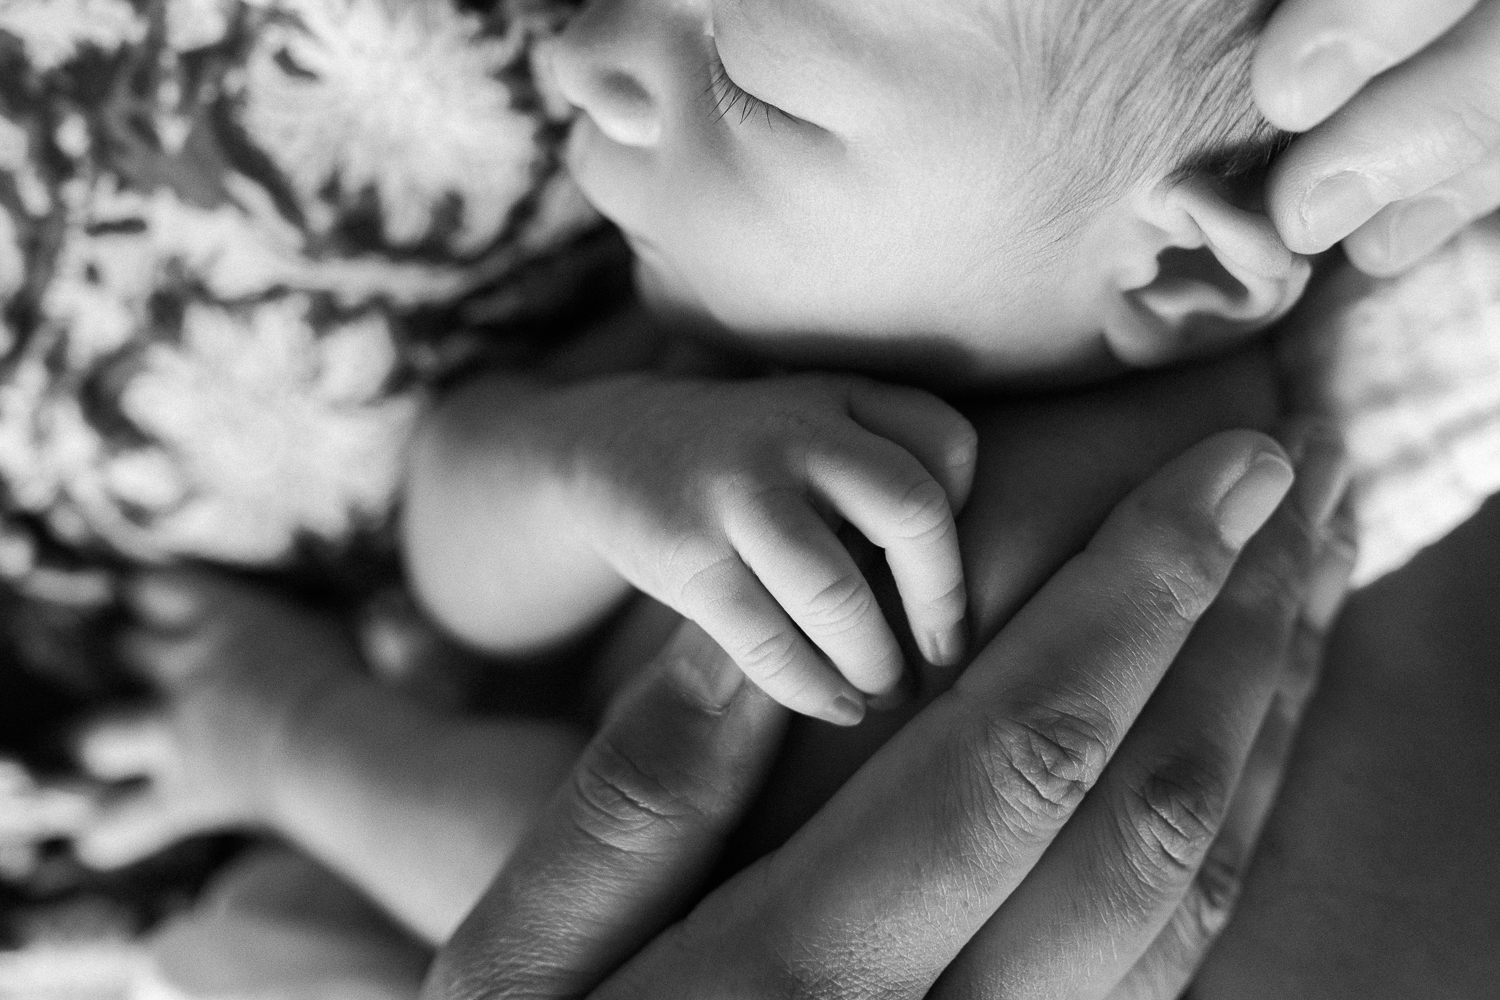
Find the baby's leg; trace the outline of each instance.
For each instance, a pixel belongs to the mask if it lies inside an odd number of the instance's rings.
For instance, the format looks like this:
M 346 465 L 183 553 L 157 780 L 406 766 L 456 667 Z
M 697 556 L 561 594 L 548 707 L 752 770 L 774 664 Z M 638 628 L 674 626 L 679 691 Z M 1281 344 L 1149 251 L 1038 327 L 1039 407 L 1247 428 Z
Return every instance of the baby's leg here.
M 401 932 L 336 875 L 290 848 L 278 846 L 255 850 L 239 858 L 218 875 L 191 909 L 175 915 L 152 932 L 148 944 L 151 960 L 140 973 L 131 996 L 200 1000 L 253 997 L 285 1000 L 416 1000 L 431 952 Z
M 352 881 L 421 936 L 437 942 L 450 933 L 520 838 L 532 814 L 565 776 L 584 740 L 581 732 L 553 723 L 452 718 L 375 683 L 358 670 L 355 646 L 336 623 L 245 585 L 195 574 L 156 574 L 137 581 L 129 595 L 139 623 L 124 638 L 125 657 L 161 687 L 164 705 L 148 715 L 97 720 L 82 735 L 79 751 L 88 769 L 105 780 L 150 779 L 118 800 L 77 843 L 83 858 L 104 867 L 129 863 L 191 833 L 235 827 L 261 827 L 286 835 Z

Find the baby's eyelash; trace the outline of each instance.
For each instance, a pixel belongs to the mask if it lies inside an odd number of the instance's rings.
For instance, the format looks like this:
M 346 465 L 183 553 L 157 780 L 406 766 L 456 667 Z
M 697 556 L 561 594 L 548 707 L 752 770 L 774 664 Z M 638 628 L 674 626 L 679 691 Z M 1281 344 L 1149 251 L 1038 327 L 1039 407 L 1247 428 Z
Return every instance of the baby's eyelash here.
M 706 94 L 712 101 L 715 120 L 721 120 L 736 112 L 741 125 L 754 116 L 764 115 L 768 127 L 772 125 L 776 117 L 791 122 L 799 121 L 795 117 L 744 90 L 729 76 L 716 51 L 712 53 L 711 78 Z

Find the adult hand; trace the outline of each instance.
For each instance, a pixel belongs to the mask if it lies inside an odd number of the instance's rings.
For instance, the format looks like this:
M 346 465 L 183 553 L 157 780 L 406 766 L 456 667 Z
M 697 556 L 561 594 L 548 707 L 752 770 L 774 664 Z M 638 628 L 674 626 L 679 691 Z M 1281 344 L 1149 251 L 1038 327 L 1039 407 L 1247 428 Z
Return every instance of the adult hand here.
M 1272 169 L 1269 209 L 1289 248 L 1301 253 L 1319 253 L 1343 239 L 1354 264 L 1379 277 L 1400 272 L 1435 250 L 1466 225 L 1500 206 L 1500 0 L 1285 0 L 1260 40 L 1253 71 L 1254 96 L 1266 117 L 1281 129 L 1312 132 L 1297 141 Z
M 1229 573 L 1245 543 L 1288 487 L 1287 467 L 1267 438 L 1238 431 L 1217 436 L 1171 464 L 1119 506 L 1088 548 L 1051 580 L 948 693 L 926 709 L 788 844 L 723 886 L 604 985 L 597 996 L 924 996 L 944 972 L 939 991 L 965 995 L 995 986 L 1020 995 L 1103 997 L 1123 981 L 1131 996 L 1175 996 L 1225 905 L 1221 888 L 1243 851 L 1213 865 L 1214 878 L 1200 883 L 1198 873 L 1228 813 L 1228 799 L 1272 701 L 1333 499 L 1342 489 L 1337 459 L 1314 447 L 1296 496 Z M 748 739 L 712 739 L 713 720 L 750 718 L 756 698 L 720 661 L 705 681 L 719 696 L 703 699 L 683 741 L 660 713 L 620 712 L 605 728 L 582 783 L 570 789 L 442 956 L 429 983 L 429 997 L 556 996 L 585 994 L 614 961 L 651 937 L 689 892 L 747 794 L 724 791 L 718 754 L 764 762 L 766 752 L 744 754 Z

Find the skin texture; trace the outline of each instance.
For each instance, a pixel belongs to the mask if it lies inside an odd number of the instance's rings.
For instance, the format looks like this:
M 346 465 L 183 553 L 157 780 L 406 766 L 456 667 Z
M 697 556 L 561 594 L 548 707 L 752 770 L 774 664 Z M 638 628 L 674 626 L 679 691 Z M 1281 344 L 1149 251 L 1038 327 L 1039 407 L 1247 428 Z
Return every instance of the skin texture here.
M 1030 877 L 1050 882 L 1051 861 L 1036 862 L 1047 842 L 1107 848 L 1102 865 L 1068 864 L 1069 886 L 1036 898 L 1062 919 L 1096 888 L 1080 871 L 1121 879 L 1122 905 L 1086 919 L 1104 938 L 1073 938 L 1069 971 L 1036 964 L 1024 950 L 1000 949 L 1006 962 L 981 961 L 982 974 L 1047 989 L 1045 996 L 1103 996 L 1155 942 L 1163 927 L 1174 945 L 1183 938 L 1173 915 L 1189 897 L 1199 913 L 1196 873 L 1224 819 L 1226 800 L 1206 788 L 1231 788 L 1287 660 L 1302 587 L 1321 547 L 1307 531 L 1331 512 L 1342 486 L 1325 449 L 1307 451 L 1305 483 L 1244 561 L 1144 717 L 1102 777 L 1094 804 L 1066 822 L 1124 731 L 1115 727 L 1135 712 L 1223 580 L 1223 543 L 1201 533 L 1202 489 L 1217 497 L 1250 459 L 1242 449 L 1254 439 L 1241 432 L 1216 437 L 1177 460 L 1118 508 L 1089 548 L 1052 580 L 968 670 L 953 693 L 934 702 L 790 843 L 720 889 L 605 986 L 598 996 L 923 996 L 974 932 L 976 944 L 1009 936 L 1005 923 L 985 920 L 1004 899 L 1025 900 Z M 706 803 L 683 786 L 683 752 L 631 736 L 638 713 L 624 711 L 605 728 L 582 784 L 559 800 L 561 814 L 584 819 L 586 838 L 558 837 L 547 822 L 438 962 L 429 996 L 570 995 L 588 991 L 598 969 L 577 977 L 549 957 L 601 939 L 607 954 L 628 953 L 652 930 L 638 916 L 639 880 L 616 886 L 622 832 L 638 854 L 671 858 L 674 839 L 727 828 L 722 783 Z M 539 923 L 527 899 L 587 900 L 587 920 L 547 912 Z M 983 981 L 957 966 L 938 987 L 965 996 Z M 729 676 L 710 717 L 742 718 Z M 1156 965 L 1148 995 L 1171 996 L 1186 976 L 1163 976 Z M 1225 521 L 1223 540 L 1243 538 L 1262 514 Z M 549 941 L 541 962 L 526 958 L 526 940 Z M 1281 490 L 1262 479 L 1256 510 Z M 680 879 L 667 871 L 668 899 L 682 892 Z M 1243 647 L 1246 657 L 1225 656 L 1219 640 Z M 1151 776 L 1171 774 L 1159 799 Z M 1133 794 L 1138 766 L 1147 791 Z
M 594 623 L 636 587 L 702 625 L 768 694 L 785 706 L 841 725 L 856 724 L 864 713 L 864 694 L 886 695 L 901 678 L 902 654 L 862 574 L 828 522 L 848 521 L 883 548 L 927 660 L 952 666 L 963 656 L 965 599 L 954 514 L 966 500 L 974 469 L 975 432 L 964 418 L 934 395 L 847 375 L 802 375 L 735 381 L 633 374 L 560 386 L 487 378 L 464 388 L 433 418 L 415 449 L 402 522 L 413 586 L 445 624 L 487 649 L 506 654 Z
M 1492 0 L 1285 0 L 1262 37 L 1253 73 L 1254 92 L 1265 115 L 1281 128 L 1311 132 L 1296 142 L 1274 167 L 1269 190 L 1270 213 L 1291 249 L 1314 254 L 1344 239 L 1350 257 L 1358 266 L 1377 276 L 1398 273 L 1434 251 L 1466 224 L 1500 208 L 1500 89 L 1494 83 L 1494 67 L 1500 60 L 1500 4 Z
M 105 870 L 141 861 L 186 837 L 210 831 L 252 829 L 272 830 L 324 861 L 426 942 L 445 941 L 569 769 L 585 741 L 581 730 L 564 723 L 449 715 L 370 678 L 341 623 L 255 586 L 202 572 L 159 572 L 136 578 L 125 595 L 134 619 L 121 637 L 122 658 L 156 689 L 155 705 L 89 720 L 78 732 L 76 751 L 85 770 L 102 781 L 123 782 L 74 840 L 80 858 Z
M 1057 162 L 1075 159 L 1044 136 L 1062 126 L 1036 53 L 1037 20 L 987 0 L 954 0 L 924 5 L 760 0 L 590 0 L 547 53 L 560 94 L 582 111 L 570 137 L 568 169 L 592 204 L 619 226 L 637 252 L 638 284 L 645 299 L 801 367 L 851 368 L 912 381 L 991 388 L 1004 381 L 1097 377 L 1235 343 L 1279 317 L 1300 294 L 1308 266 L 1288 253 L 1263 213 L 1238 208 L 1205 177 L 1177 178 L 1175 162 L 1139 168 L 1148 176 L 1097 178 L 1112 193 L 1079 217 L 1057 208 L 1077 178 Z M 1227 270 L 1241 286 L 1228 289 L 1202 276 Z

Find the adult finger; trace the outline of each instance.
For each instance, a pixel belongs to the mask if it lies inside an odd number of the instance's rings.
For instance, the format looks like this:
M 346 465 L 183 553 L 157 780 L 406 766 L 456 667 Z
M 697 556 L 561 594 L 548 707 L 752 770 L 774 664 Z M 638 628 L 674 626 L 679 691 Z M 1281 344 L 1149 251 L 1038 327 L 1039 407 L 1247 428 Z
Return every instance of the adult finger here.
M 954 666 L 965 654 L 967 600 L 955 513 L 946 490 L 907 449 L 855 426 L 849 435 L 830 441 L 814 442 L 806 458 L 808 483 L 872 543 L 884 550 L 915 640 L 924 657 L 934 665 Z
M 777 702 L 800 713 L 843 726 L 857 725 L 866 713 L 862 693 L 825 663 L 773 596 L 737 554 L 732 551 L 691 576 L 672 606 L 701 627 L 724 649 L 752 681 Z
M 750 498 L 730 516 L 725 529 L 741 558 L 812 643 L 822 650 L 848 681 L 865 694 L 885 695 L 901 681 L 905 660 L 870 586 L 849 553 L 800 492 L 784 488 Z
M 970 421 L 945 401 L 923 390 L 871 380 L 861 380 L 849 396 L 849 415 L 864 428 L 881 437 L 894 442 L 911 453 L 945 489 L 953 512 L 962 511 L 971 492 L 977 462 L 978 434 Z
M 1500 3 L 1486 1 L 1444 37 L 1401 67 L 1371 82 L 1359 95 L 1327 122 L 1295 143 L 1272 167 L 1269 210 L 1288 247 L 1300 253 L 1322 252 L 1366 223 L 1386 206 L 1416 196 L 1486 161 L 1500 146 L 1500 91 L 1494 69 L 1500 49 Z
M 1375 277 L 1388 277 L 1404 272 L 1446 243 L 1471 223 L 1500 209 L 1500 153 L 1479 165 L 1406 201 L 1386 207 L 1345 241 L 1345 250 L 1354 264 Z
M 686 624 L 639 687 L 619 703 L 576 767 L 575 773 L 437 959 L 424 990 L 425 1000 L 474 1000 L 497 997 L 579 997 L 678 914 L 712 865 L 724 840 L 758 790 L 784 731 L 784 713 L 749 684 L 732 661 L 695 626 Z
M 1026 875 L 1080 803 L 1202 613 L 1217 594 L 1245 542 L 1261 527 L 1287 491 L 1293 474 L 1279 448 L 1261 434 L 1232 432 L 1210 439 L 1170 464 L 1117 508 L 1086 550 L 1066 564 L 954 685 L 901 731 L 788 844 L 726 884 L 604 986 L 598 996 L 677 995 L 919 997 Z
M 1252 89 L 1263 115 L 1279 128 L 1299 132 L 1307 131 L 1336 111 L 1376 76 L 1427 47 L 1475 7 L 1479 0 L 1284 0 L 1259 39 L 1252 74 Z
M 1170 673 L 1116 755 L 1098 788 L 1013 896 L 974 939 L 944 977 L 938 996 L 1102 997 L 1124 977 L 1155 940 L 1189 891 L 1226 816 L 1232 793 L 1288 659 L 1295 622 L 1314 567 L 1324 525 L 1347 487 L 1346 462 L 1336 441 L 1315 445 L 1301 468 L 1293 498 L 1245 552 L 1223 592 L 1192 634 Z
M 1305 708 L 1321 670 L 1327 630 L 1347 591 L 1354 563 L 1352 547 L 1334 542 L 1325 547 L 1293 639 L 1290 662 L 1282 674 L 1282 683 L 1255 742 L 1224 825 L 1188 892 L 1153 945 L 1109 995 L 1109 1000 L 1170 1000 L 1182 996 L 1232 912 L 1256 846 L 1278 796 Z

